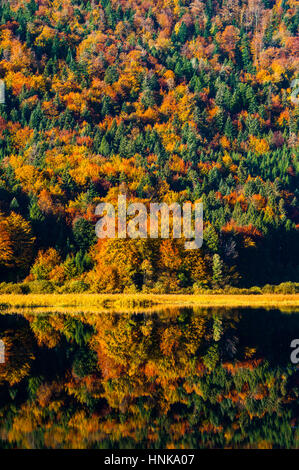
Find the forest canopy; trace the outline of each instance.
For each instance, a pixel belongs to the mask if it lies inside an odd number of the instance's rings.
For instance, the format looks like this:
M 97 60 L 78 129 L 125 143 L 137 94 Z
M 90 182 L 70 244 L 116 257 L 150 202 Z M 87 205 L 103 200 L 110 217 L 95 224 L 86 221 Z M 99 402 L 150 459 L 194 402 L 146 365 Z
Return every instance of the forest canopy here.
M 259 286 L 299 280 L 298 99 L 294 98 L 294 83 L 298 76 L 298 2 L 294 0 L 96 0 L 92 1 L 64 0 L 5 0 L 0 4 L 0 77 L 5 85 L 5 103 L 0 104 L 0 282 L 0 291 L 11 288 L 9 283 L 22 282 L 13 289 L 110 292 L 135 291 L 171 292 L 230 286 Z M 120 186 L 125 187 L 128 201 L 179 203 L 202 201 L 204 209 L 204 244 L 199 250 L 185 251 L 182 240 L 97 240 L 95 233 L 95 207 L 100 202 L 116 202 Z

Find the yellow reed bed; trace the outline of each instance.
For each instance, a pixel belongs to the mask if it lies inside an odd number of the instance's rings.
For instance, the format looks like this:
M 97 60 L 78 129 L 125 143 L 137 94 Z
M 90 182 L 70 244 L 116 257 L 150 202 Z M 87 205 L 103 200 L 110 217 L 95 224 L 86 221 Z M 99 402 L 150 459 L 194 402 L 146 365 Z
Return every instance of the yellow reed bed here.
M 98 307 L 104 308 L 121 307 L 149 307 L 157 305 L 174 306 L 230 307 L 290 307 L 299 308 L 299 294 L 263 294 L 259 295 L 209 294 L 191 295 L 179 294 L 99 294 L 84 293 L 80 294 L 29 294 L 25 295 L 17 294 L 4 294 L 0 295 L 0 309 L 15 307 Z

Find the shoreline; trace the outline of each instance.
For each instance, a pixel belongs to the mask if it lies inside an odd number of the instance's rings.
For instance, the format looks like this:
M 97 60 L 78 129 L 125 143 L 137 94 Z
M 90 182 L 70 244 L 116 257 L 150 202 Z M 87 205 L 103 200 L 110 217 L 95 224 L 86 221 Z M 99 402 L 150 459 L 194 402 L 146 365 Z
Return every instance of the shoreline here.
M 100 307 L 106 309 L 118 307 L 152 307 L 156 306 L 175 307 L 257 307 L 271 307 L 276 308 L 286 307 L 299 309 L 299 294 L 254 294 L 250 295 L 244 294 L 156 294 L 93 294 L 88 293 L 76 294 L 0 294 L 0 310 L 4 310 L 7 308 L 30 308 L 47 307 L 51 308 L 60 307 L 86 307 L 93 308 Z

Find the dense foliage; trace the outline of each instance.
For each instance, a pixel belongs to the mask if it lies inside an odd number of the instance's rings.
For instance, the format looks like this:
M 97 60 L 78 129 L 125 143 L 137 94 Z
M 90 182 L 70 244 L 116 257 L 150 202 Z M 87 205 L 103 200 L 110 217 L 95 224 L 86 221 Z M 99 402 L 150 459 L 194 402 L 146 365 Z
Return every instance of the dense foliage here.
M 23 448 L 223 448 L 298 448 L 299 441 L 298 418 L 299 379 L 297 366 L 290 362 L 290 342 L 298 328 L 298 314 L 283 314 L 276 310 L 224 311 L 192 310 L 187 308 L 148 313 L 99 314 L 45 313 L 39 314 L 35 311 L 14 315 L 0 315 L 0 337 L 6 345 L 6 362 L 0 366 L 0 447 Z
M 298 11 L 295 0 L 158 0 L 54 0 L 5 0 L 0 5 L 0 76 L 5 82 L 6 102 L 0 106 L 0 271 L 2 281 L 19 281 L 25 278 L 39 289 L 51 289 L 67 284 L 70 290 L 116 291 L 143 289 L 161 292 L 182 289 L 218 288 L 227 285 L 248 286 L 299 280 L 298 205 L 298 107 L 292 93 L 292 83 L 298 71 Z M 179 202 L 202 200 L 204 207 L 204 243 L 202 248 L 191 253 L 183 250 L 181 240 L 104 240 L 97 242 L 94 234 L 95 206 L 101 201 L 116 202 L 120 184 L 125 189 L 128 200 Z

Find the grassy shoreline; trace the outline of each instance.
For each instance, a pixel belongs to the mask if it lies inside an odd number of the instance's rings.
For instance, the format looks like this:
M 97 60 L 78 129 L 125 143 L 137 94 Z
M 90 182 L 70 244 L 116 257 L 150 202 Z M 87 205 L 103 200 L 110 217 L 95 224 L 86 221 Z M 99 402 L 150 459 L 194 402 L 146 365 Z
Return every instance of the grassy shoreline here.
M 278 307 L 293 307 L 299 310 L 299 294 L 269 294 L 249 295 L 227 294 L 200 294 L 196 295 L 190 294 L 93 294 L 83 293 L 80 294 L 0 294 L 0 309 L 30 307 L 83 307 L 98 307 L 106 309 L 117 307 L 139 307 L 166 306 L 231 307 Z

